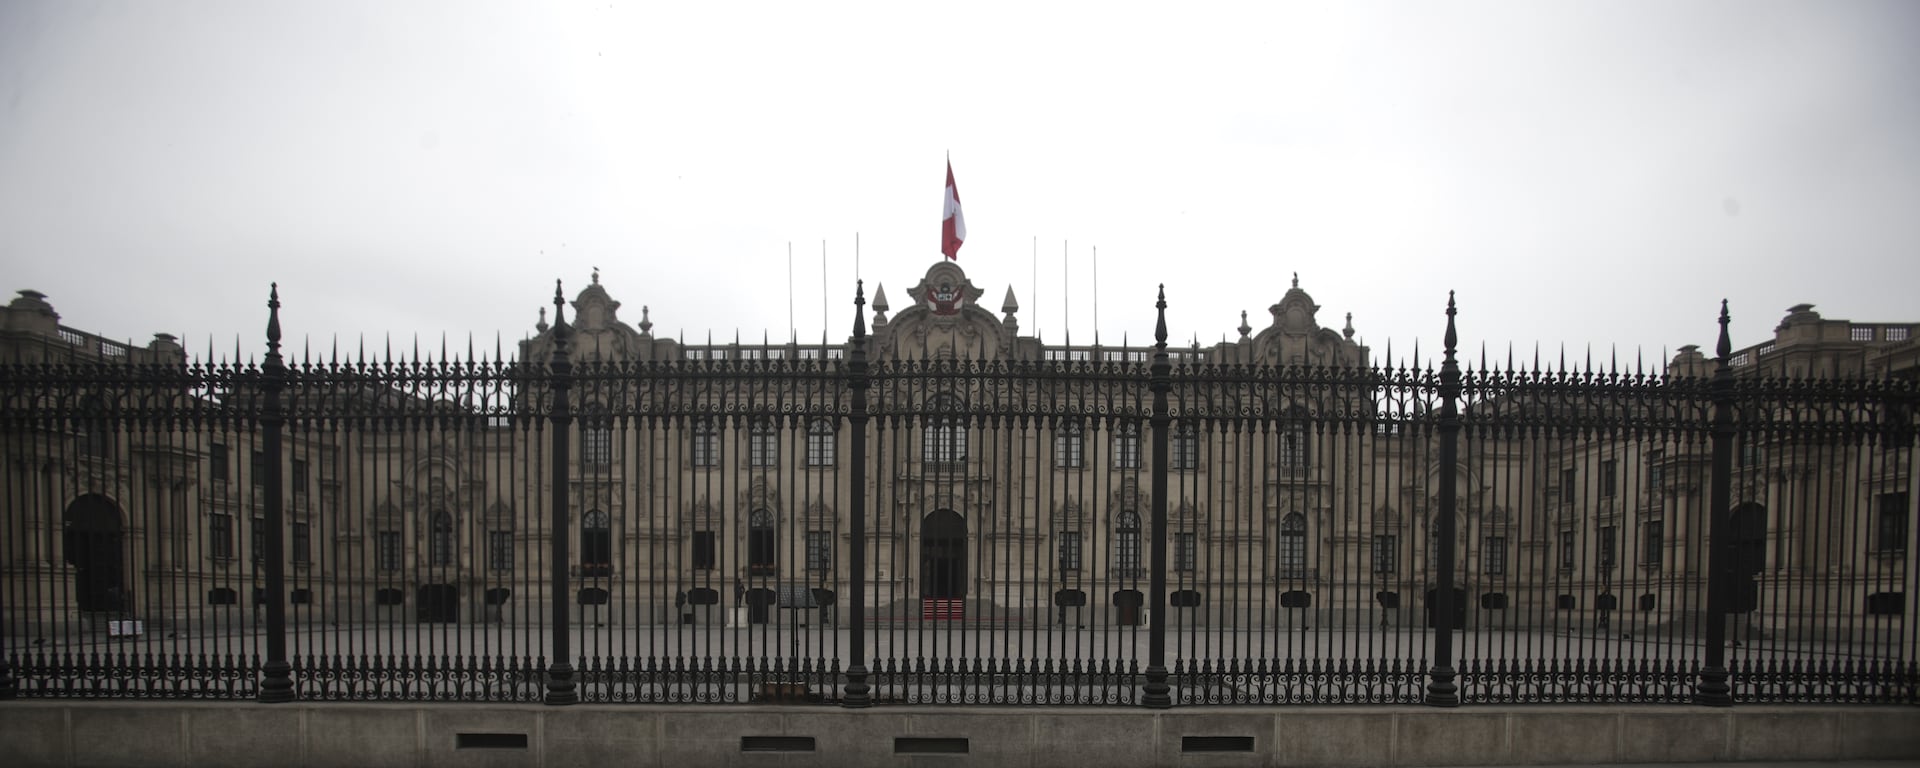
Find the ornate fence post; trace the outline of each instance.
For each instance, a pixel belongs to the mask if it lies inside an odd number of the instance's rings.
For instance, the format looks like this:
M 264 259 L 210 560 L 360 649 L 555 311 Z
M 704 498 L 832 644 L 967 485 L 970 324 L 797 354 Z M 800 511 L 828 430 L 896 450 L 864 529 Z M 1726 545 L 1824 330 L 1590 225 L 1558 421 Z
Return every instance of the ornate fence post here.
M 867 570 L 866 531 L 867 498 L 866 493 L 866 445 L 868 370 L 865 345 L 866 341 L 863 282 L 856 281 L 856 315 L 849 361 L 846 369 L 847 383 L 851 390 L 851 409 L 848 426 L 851 431 L 850 520 L 851 545 L 848 586 L 851 602 L 849 617 L 852 628 L 849 634 L 849 659 L 842 699 L 843 707 L 864 708 L 872 705 L 865 655 L 866 601 L 865 583 Z
M 550 661 L 544 703 L 550 705 L 569 705 L 578 702 L 569 642 L 570 624 L 568 600 L 569 468 L 569 434 L 571 418 L 568 396 L 570 384 L 571 365 L 568 350 L 570 328 L 564 318 L 565 303 L 560 281 L 556 280 L 555 306 L 554 345 L 550 366 L 551 407 L 549 418 L 551 429 L 551 506 L 550 525 L 551 583 L 550 588 L 552 657 Z
M 266 574 L 267 654 L 257 699 L 263 703 L 284 703 L 295 699 L 286 648 L 285 551 L 283 538 L 286 529 L 282 494 L 284 486 L 282 436 L 285 418 L 281 401 L 288 375 L 280 350 L 281 331 L 278 314 L 280 305 L 275 282 L 270 289 L 270 315 L 266 332 L 268 348 L 262 370 L 264 400 L 261 413 L 263 457 L 267 471 L 264 486 L 266 496 L 265 513 L 264 558 Z
M 1424 703 L 1435 707 L 1457 707 L 1460 703 L 1453 660 L 1454 600 L 1454 574 L 1456 559 L 1458 449 L 1460 426 L 1458 403 L 1462 391 L 1461 374 L 1456 357 L 1457 337 L 1455 322 L 1456 310 L 1453 294 L 1450 290 L 1446 312 L 1447 324 L 1444 340 L 1444 356 L 1440 374 L 1441 409 L 1438 424 L 1440 447 L 1437 572 L 1434 599 L 1432 603 L 1435 657 Z
M 1150 369 L 1150 389 L 1154 395 L 1150 418 L 1152 431 L 1151 532 L 1149 619 L 1149 654 L 1142 703 L 1147 708 L 1171 708 L 1172 700 L 1165 657 L 1166 653 L 1167 546 L 1168 456 L 1170 418 L 1168 400 L 1171 366 L 1167 351 L 1166 300 L 1162 283 L 1156 304 L 1157 313 L 1155 350 Z
M 1726 626 L 1727 604 L 1734 558 L 1730 550 L 1731 471 L 1736 427 L 1733 420 L 1733 381 L 1730 366 L 1731 345 L 1729 333 L 1730 316 L 1724 298 L 1719 319 L 1720 331 L 1716 349 L 1716 365 L 1710 387 L 1713 410 L 1711 431 L 1712 457 L 1708 506 L 1709 526 L 1706 658 L 1693 697 L 1695 703 L 1708 706 L 1731 706 L 1733 702 L 1726 663 Z

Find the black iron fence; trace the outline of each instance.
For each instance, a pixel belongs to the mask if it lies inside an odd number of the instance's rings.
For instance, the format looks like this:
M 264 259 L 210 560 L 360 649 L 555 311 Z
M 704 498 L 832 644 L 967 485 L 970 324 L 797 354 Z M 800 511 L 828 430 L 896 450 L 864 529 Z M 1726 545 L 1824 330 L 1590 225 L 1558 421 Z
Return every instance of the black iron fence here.
M 1091 704 L 1609 702 L 1920 702 L 1920 643 L 1915 630 L 1916 382 L 1734 376 L 1723 314 L 1718 359 L 1692 370 L 1571 370 L 1457 361 L 1451 302 L 1443 358 L 1349 368 L 1220 364 L 1167 350 L 1163 299 L 1157 346 L 1076 360 L 951 360 L 932 353 L 870 360 L 863 314 L 848 346 L 641 362 L 578 361 L 563 317 L 542 360 L 480 355 L 438 362 L 283 360 L 276 295 L 263 365 L 0 364 L 0 455 L 5 455 L 0 695 L 355 700 Z

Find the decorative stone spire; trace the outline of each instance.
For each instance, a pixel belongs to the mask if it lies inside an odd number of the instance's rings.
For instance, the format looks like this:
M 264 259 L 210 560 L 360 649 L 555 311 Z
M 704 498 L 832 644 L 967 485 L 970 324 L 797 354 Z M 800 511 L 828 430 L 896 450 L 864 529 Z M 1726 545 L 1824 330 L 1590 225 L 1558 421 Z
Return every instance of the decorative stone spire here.
M 643 304 L 642 311 L 642 318 L 638 326 L 643 337 L 650 337 L 650 331 L 653 325 L 649 317 L 649 307 Z
M 1237 330 L 1240 332 L 1240 340 L 1250 340 L 1250 331 L 1252 330 L 1248 320 L 1248 313 L 1244 309 L 1241 313 L 1241 323 Z
M 545 306 L 539 309 L 539 318 L 536 324 L 536 330 L 543 333 L 551 327 L 547 321 Z
M 871 303 L 874 310 L 874 318 L 873 323 L 876 328 L 888 322 L 886 314 L 889 310 L 889 305 L 885 295 L 883 285 L 877 283 L 875 295 Z
M 1354 338 L 1355 332 L 1352 322 L 1352 312 L 1346 313 L 1346 324 L 1343 330 L 1343 334 L 1346 339 L 1351 340 Z

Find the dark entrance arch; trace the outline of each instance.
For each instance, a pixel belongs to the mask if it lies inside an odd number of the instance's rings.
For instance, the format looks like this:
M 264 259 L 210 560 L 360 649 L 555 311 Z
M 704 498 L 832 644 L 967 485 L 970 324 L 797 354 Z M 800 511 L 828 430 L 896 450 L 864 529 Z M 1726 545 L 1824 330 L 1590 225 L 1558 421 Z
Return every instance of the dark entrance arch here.
M 86 494 L 75 499 L 63 513 L 63 545 L 65 561 L 74 568 L 75 590 L 79 609 L 83 611 L 124 613 L 130 608 L 124 585 L 123 527 L 120 509 L 107 497 L 97 494 Z
M 452 623 L 458 621 L 459 608 L 457 587 L 449 584 L 427 584 L 418 588 L 416 605 L 417 609 L 417 620 L 421 622 L 433 622 Z
M 966 597 L 966 522 L 960 515 L 950 510 L 942 509 L 927 515 L 923 522 L 921 541 L 921 594 L 922 598 L 959 599 Z

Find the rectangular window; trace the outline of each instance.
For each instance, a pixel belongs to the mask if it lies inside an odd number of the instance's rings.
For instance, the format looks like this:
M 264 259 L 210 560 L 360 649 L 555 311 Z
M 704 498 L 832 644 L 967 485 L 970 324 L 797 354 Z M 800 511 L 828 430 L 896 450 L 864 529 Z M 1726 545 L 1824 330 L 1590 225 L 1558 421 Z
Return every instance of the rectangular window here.
M 1056 468 L 1077 469 L 1083 467 L 1083 436 L 1081 426 L 1076 422 L 1066 422 L 1056 426 L 1055 443 L 1055 452 Z
M 586 466 L 603 467 L 612 464 L 612 430 L 602 424 L 592 426 L 584 426 L 581 433 L 581 463 Z
M 1647 457 L 1648 461 L 1648 486 L 1657 493 L 1664 489 L 1665 481 L 1664 473 L 1665 469 L 1663 462 L 1664 452 L 1660 450 L 1648 451 Z
M 1064 531 L 1059 534 L 1058 551 L 1058 557 L 1059 569 L 1064 572 L 1079 572 L 1082 567 L 1082 546 L 1081 533 L 1077 531 Z
M 708 530 L 701 530 L 693 532 L 692 545 L 692 568 L 696 570 L 714 570 L 717 566 L 715 532 Z
M 1875 551 L 1881 553 L 1904 553 L 1908 547 L 1908 524 L 1909 520 L 1908 497 L 1905 492 L 1881 494 L 1878 498 L 1878 509 L 1876 513 Z
M 809 428 L 807 439 L 807 464 L 811 467 L 830 467 L 836 464 L 836 433 L 831 423 L 823 419 L 815 421 Z
M 399 531 L 383 531 L 376 532 L 376 568 L 381 571 L 399 571 L 402 566 L 402 540 Z
M 1196 548 L 1196 536 L 1193 532 L 1174 534 L 1174 571 L 1179 572 L 1193 572 L 1196 568 L 1197 555 Z
M 229 480 L 230 462 L 227 445 L 220 443 L 211 443 L 209 447 L 209 476 L 211 480 L 224 482 Z
M 1493 576 L 1505 576 L 1507 569 L 1507 548 L 1505 536 L 1487 536 L 1483 538 L 1482 561 L 1482 571 L 1484 575 Z
M 302 522 L 292 523 L 292 536 L 290 557 L 293 564 L 310 564 L 310 531 L 309 524 Z
M 488 565 L 490 570 L 497 571 L 511 571 L 514 566 L 514 548 L 513 531 L 507 531 L 497 530 L 489 532 Z
M 694 423 L 692 434 L 691 457 L 692 465 L 696 467 L 714 467 L 719 465 L 719 447 L 718 434 L 710 422 L 703 421 Z
M 779 456 L 778 433 L 771 425 L 757 424 L 749 431 L 749 453 L 750 465 L 754 467 L 771 467 L 776 464 Z
M 1660 566 L 1664 541 L 1664 526 L 1663 521 L 1655 521 L 1645 522 L 1642 527 L 1642 548 L 1640 561 L 1643 565 L 1652 566 Z
M 1561 531 L 1559 535 L 1560 555 L 1559 566 L 1561 570 L 1571 570 L 1575 567 L 1576 559 L 1576 550 L 1575 535 L 1573 531 Z
M 1616 528 L 1612 526 L 1605 526 L 1599 530 L 1599 550 L 1598 557 L 1600 568 L 1612 568 L 1616 565 L 1617 543 Z
M 251 452 L 250 469 L 250 483 L 256 487 L 264 487 L 267 477 L 267 465 L 264 452 L 259 450 L 255 450 Z
M 1175 430 L 1171 438 L 1170 455 L 1170 470 L 1197 470 L 1197 458 L 1198 454 L 1197 435 L 1190 425 Z
M 809 572 L 818 573 L 826 573 L 831 569 L 833 548 L 831 532 L 825 531 L 807 531 L 806 536 L 806 567 Z
M 295 459 L 291 461 L 291 493 L 296 497 L 302 497 L 307 494 L 308 476 L 308 465 L 305 460 Z
M 266 554 L 266 527 L 264 518 L 251 518 L 250 537 L 250 557 L 252 562 L 257 564 L 265 562 Z
M 1122 576 L 1135 577 L 1141 573 L 1141 548 L 1140 535 L 1138 529 L 1124 529 L 1118 532 L 1118 560 L 1117 564 Z
M 1563 504 L 1573 504 L 1575 498 L 1577 477 L 1575 468 L 1568 467 L 1562 470 L 1561 483 L 1561 500 Z
M 1749 436 L 1742 435 L 1739 439 L 1740 443 L 1739 460 L 1741 466 L 1746 467 L 1758 466 L 1761 462 L 1760 450 L 1757 443 Z
M 1618 480 L 1617 471 L 1617 461 L 1613 459 L 1607 459 L 1602 462 L 1601 469 L 1601 496 L 1607 498 L 1616 497 Z
M 232 516 L 225 514 L 212 514 L 209 520 L 210 553 L 213 558 L 220 560 L 228 560 L 233 558 L 234 538 Z
M 1374 573 L 1381 574 L 1397 573 L 1397 558 L 1398 552 L 1396 535 L 1374 535 L 1372 542 L 1372 569 Z
M 1308 438 L 1304 429 L 1296 429 L 1279 434 L 1280 443 L 1279 448 L 1279 461 L 1281 467 L 1291 469 L 1305 469 L 1308 465 Z
M 1140 447 L 1139 430 L 1137 426 L 1129 424 L 1120 427 L 1116 432 L 1114 438 L 1114 467 L 1118 469 L 1134 469 L 1139 467 L 1139 457 Z

